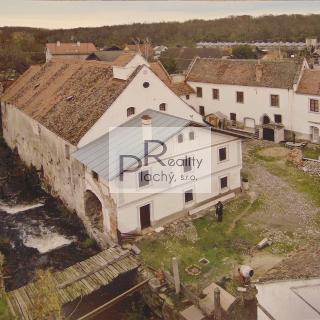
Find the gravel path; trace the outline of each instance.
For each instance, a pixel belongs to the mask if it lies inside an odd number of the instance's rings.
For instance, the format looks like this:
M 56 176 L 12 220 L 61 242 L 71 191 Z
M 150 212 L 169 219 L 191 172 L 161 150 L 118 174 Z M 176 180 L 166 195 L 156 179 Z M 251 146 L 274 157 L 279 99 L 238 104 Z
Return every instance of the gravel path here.
M 265 167 L 258 163 L 255 163 L 248 166 L 252 177 L 250 181 L 250 189 L 258 194 L 257 195 L 262 197 L 263 201 L 263 205 L 250 217 L 259 222 L 276 227 L 283 227 L 294 230 L 309 225 L 316 214 L 319 210 L 319 208 L 312 204 L 310 200 L 306 199 L 304 195 L 298 192 L 287 182 L 281 178 L 270 173 Z

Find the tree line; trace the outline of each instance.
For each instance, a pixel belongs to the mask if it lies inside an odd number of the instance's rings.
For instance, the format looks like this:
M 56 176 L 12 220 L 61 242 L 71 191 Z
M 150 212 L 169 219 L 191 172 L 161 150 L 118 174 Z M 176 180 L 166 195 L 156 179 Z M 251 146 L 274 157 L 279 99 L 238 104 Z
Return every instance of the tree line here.
M 0 69 L 11 67 L 16 69 L 20 72 L 25 70 L 30 64 L 44 62 L 44 47 L 46 42 L 54 42 L 58 41 L 68 42 L 73 41 L 92 42 L 99 47 L 108 47 L 114 45 L 122 47 L 127 43 L 148 38 L 152 41 L 153 45 L 162 44 L 173 47 L 180 46 L 193 46 L 200 41 L 252 41 L 256 40 L 267 41 L 304 41 L 306 37 L 320 37 L 320 15 L 284 15 L 274 16 L 270 15 L 258 17 L 244 16 L 234 16 L 209 21 L 199 20 L 193 20 L 182 23 L 176 22 L 143 24 L 139 23 L 128 25 L 107 26 L 95 28 L 60 29 L 54 30 L 18 27 L 10 27 L 0 28 Z

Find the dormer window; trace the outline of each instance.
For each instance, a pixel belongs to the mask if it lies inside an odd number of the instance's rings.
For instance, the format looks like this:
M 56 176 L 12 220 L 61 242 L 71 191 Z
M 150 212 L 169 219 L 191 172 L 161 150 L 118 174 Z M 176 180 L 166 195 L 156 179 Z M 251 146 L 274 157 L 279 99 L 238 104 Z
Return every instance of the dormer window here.
M 127 117 L 131 116 L 135 114 L 135 108 L 134 107 L 130 107 L 128 108 L 127 109 Z
M 166 103 L 161 103 L 159 106 L 159 110 L 162 111 L 166 111 Z

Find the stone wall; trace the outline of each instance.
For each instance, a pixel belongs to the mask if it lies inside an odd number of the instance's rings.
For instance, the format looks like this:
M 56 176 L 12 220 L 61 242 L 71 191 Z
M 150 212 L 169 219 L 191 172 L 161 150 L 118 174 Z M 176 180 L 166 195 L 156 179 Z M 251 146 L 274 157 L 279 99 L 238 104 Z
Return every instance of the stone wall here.
M 3 137 L 10 148 L 17 151 L 21 159 L 25 162 L 27 166 L 34 166 L 39 174 L 44 188 L 55 197 L 59 198 L 68 209 L 75 212 L 82 220 L 90 236 L 94 237 L 102 247 L 106 246 L 105 235 L 95 231 L 86 215 L 85 208 L 85 192 L 87 189 L 85 178 L 85 168 L 81 163 L 71 157 L 72 152 L 77 148 L 65 141 L 13 106 L 1 103 L 1 107 L 3 130 Z

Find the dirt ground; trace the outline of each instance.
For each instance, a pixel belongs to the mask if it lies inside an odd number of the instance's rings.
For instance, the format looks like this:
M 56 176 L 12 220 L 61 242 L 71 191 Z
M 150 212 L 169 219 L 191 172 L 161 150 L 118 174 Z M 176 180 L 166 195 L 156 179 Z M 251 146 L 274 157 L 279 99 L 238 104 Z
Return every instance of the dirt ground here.
M 245 217 L 246 223 L 250 225 L 253 230 L 262 230 L 262 237 L 270 238 L 275 242 L 270 247 L 247 258 L 246 262 L 256 269 L 256 277 L 261 280 L 290 279 L 320 276 L 320 254 L 320 247 L 318 243 L 320 236 L 319 227 L 314 222 L 320 211 L 319 206 L 304 193 L 297 189 L 290 181 L 281 175 L 274 174 L 270 168 L 280 163 L 285 166 L 288 149 L 280 146 L 259 141 L 244 142 L 244 171 L 249 174 L 250 190 L 260 201 L 260 205 L 253 213 Z M 257 150 L 257 148 L 261 149 L 254 155 L 253 150 Z

